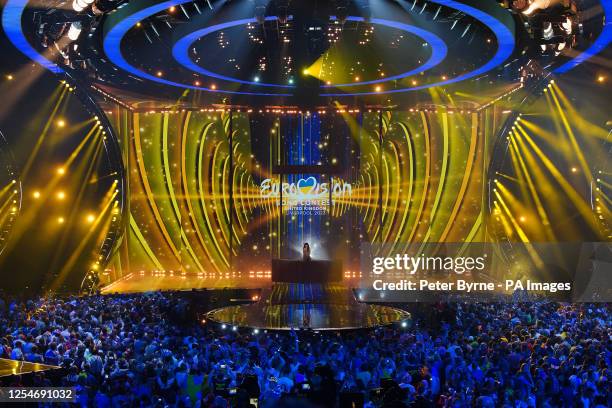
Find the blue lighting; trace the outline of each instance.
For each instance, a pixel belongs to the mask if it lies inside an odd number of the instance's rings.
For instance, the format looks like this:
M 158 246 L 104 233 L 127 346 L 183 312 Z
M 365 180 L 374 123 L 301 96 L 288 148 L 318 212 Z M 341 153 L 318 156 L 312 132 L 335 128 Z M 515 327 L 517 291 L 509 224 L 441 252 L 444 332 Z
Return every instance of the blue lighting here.
M 482 11 L 463 3 L 452 0 L 429 0 L 430 2 L 458 10 L 476 19 L 488 27 L 496 36 L 498 45 L 498 49 L 495 55 L 484 65 L 474 70 L 450 79 L 444 81 L 407 88 L 394 89 L 377 92 L 341 93 L 331 93 L 321 94 L 321 96 L 331 96 L 333 97 L 384 94 L 395 93 L 419 90 L 455 83 L 483 74 L 500 65 L 512 54 L 515 46 L 514 35 L 504 24 L 492 16 Z
M 556 74 L 561 74 L 567 72 L 588 59 L 602 51 L 612 42 L 612 1 L 608 0 L 601 0 L 601 4 L 604 11 L 604 18 L 605 24 L 599 36 L 588 49 L 576 57 L 557 68 L 553 72 Z
M 192 61 L 189 55 L 189 50 L 197 40 L 212 33 L 229 28 L 258 22 L 255 18 L 247 18 L 227 22 L 214 25 L 203 28 L 190 33 L 178 40 L 173 47 L 172 53 L 177 62 L 186 68 L 198 73 L 222 80 L 243 84 L 269 87 L 294 88 L 290 85 L 264 83 L 257 80 L 251 81 L 243 80 L 219 74 L 206 69 Z M 265 21 L 275 21 L 279 18 L 275 16 L 266 16 Z
M 266 96 L 291 96 L 291 94 L 246 92 L 213 89 L 184 84 L 179 83 L 161 78 L 155 76 L 142 71 L 127 62 L 120 50 L 121 41 L 127 32 L 137 23 L 153 15 L 170 7 L 186 3 L 192 2 L 192 0 L 169 0 L 140 10 L 118 22 L 105 36 L 103 45 L 105 53 L 111 62 L 126 71 L 139 77 L 166 85 L 183 88 L 213 92 L 232 94 Z
M 515 45 L 513 36 L 506 26 L 492 16 L 469 5 L 452 0 L 429 0 L 430 2 L 458 10 L 478 20 L 489 27 L 497 37 L 498 49 L 495 55 L 484 65 L 475 70 L 445 81 L 408 88 L 387 90 L 378 92 L 344 93 L 327 93 L 320 96 L 346 96 L 384 94 L 419 90 L 459 82 L 485 73 L 504 62 L 511 54 Z M 228 91 L 188 85 L 171 81 L 148 74 L 129 64 L 121 54 L 120 45 L 122 38 L 136 23 L 170 7 L 192 2 L 190 0 L 169 0 L 141 10 L 121 21 L 109 31 L 104 41 L 104 49 L 109 59 L 117 66 L 139 77 L 163 84 L 182 88 L 231 94 L 274 96 L 291 96 L 291 94 Z M 38 52 L 28 41 L 24 35 L 21 22 L 23 13 L 29 0 L 7 0 L 2 13 L 2 26 L 8 38 L 15 47 L 32 60 L 54 73 L 59 74 L 65 72 L 62 68 Z M 601 33 L 591 46 L 581 54 L 554 70 L 556 74 L 565 73 L 605 49 L 612 41 L 612 1 L 600 0 L 604 12 L 605 24 Z M 446 47 L 443 43 L 436 48 L 434 37 L 440 39 L 433 34 L 409 25 L 389 20 L 372 19 L 373 23 L 384 24 L 383 22 L 409 27 L 410 32 L 421 37 L 432 46 L 432 55 L 428 61 L 414 72 L 372 81 L 347 84 L 337 84 L 332 86 L 352 86 L 382 82 L 405 77 L 429 69 L 444 59 L 446 55 Z M 290 78 L 287 85 L 255 83 L 259 86 L 270 86 L 288 88 L 293 88 L 294 79 Z M 173 50 L 176 59 L 177 42 Z M 362 17 L 348 17 L 357 21 Z M 232 82 L 241 82 L 231 77 Z M 194 33 L 178 41 L 185 40 Z M 276 17 L 268 17 L 265 19 L 276 19 Z
M 198 73 L 223 80 L 245 84 L 272 87 L 292 88 L 293 80 L 288 81 L 290 85 L 285 85 L 242 80 L 212 72 L 195 63 L 189 56 L 189 51 L 194 42 L 209 34 L 229 28 L 256 22 L 254 18 L 231 21 L 207 27 L 188 34 L 176 42 L 173 48 L 173 55 L 176 61 L 186 68 Z M 375 80 L 341 84 L 325 85 L 321 87 L 331 87 L 354 86 L 378 83 L 399 79 L 418 74 L 432 68 L 442 62 L 447 54 L 446 44 L 436 35 L 425 30 L 411 25 L 395 21 L 380 19 L 370 19 L 373 23 L 393 28 L 416 35 L 432 46 L 432 53 L 426 63 L 417 68 L 397 75 Z M 365 21 L 364 17 L 350 16 L 346 20 L 361 22 Z M 278 17 L 271 16 L 266 18 L 267 21 L 274 21 Z
M 61 74 L 65 71 L 54 63 L 50 61 L 33 48 L 25 37 L 22 30 L 21 19 L 24 10 L 29 0 L 8 0 L 4 8 L 2 15 L 2 26 L 7 36 L 13 45 L 29 58 L 50 71 L 57 74 Z

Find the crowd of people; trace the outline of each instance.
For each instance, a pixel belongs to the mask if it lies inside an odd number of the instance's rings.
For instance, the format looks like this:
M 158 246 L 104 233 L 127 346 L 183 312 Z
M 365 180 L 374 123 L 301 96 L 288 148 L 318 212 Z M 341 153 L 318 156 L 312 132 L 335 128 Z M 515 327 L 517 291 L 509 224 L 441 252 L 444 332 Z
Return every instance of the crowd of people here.
M 144 294 L 56 298 L 23 301 L 4 299 L 0 301 L 0 357 L 61 366 L 63 370 L 58 385 L 76 387 L 79 405 L 90 407 L 157 406 L 212 407 L 340 406 L 395 407 L 607 407 L 612 405 L 610 373 L 612 330 L 610 309 L 608 304 L 516 303 L 472 304 L 461 303 L 436 305 L 426 314 L 413 313 L 412 323 L 407 327 L 397 326 L 349 332 L 321 332 L 303 331 L 273 332 L 225 329 L 193 319 L 180 319 L 189 307 L 178 293 L 155 292 Z M 37 384 L 50 385 L 45 374 L 37 374 Z M 19 385 L 20 378 L 15 376 L 13 385 Z

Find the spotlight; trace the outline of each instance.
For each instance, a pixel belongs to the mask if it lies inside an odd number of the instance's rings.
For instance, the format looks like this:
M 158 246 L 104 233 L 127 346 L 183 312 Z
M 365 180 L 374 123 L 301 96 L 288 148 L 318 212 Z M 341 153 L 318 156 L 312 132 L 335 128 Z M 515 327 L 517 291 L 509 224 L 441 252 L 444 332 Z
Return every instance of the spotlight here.
M 597 77 L 597 82 L 601 83 L 605 82 L 606 78 L 605 76 L 601 75 Z
M 213 90 L 216 90 L 217 88 L 215 84 L 211 84 L 210 88 Z
M 169 9 L 170 14 L 171 13 L 175 12 L 176 8 L 175 6 L 171 6 Z
M 377 92 L 381 92 L 382 89 L 381 86 L 380 87 L 379 85 L 375 87 L 375 91 Z
M 65 121 L 62 119 L 58 119 L 56 123 L 58 127 L 62 128 L 65 127 Z
M 259 333 L 259 329 L 254 329 L 253 332 L 253 334 L 258 334 Z
M 254 78 L 254 82 L 259 82 L 260 80 L 259 76 L 255 76 Z
M 289 78 L 288 82 L 291 86 L 294 82 L 293 78 Z
M 161 71 L 157 71 L 156 75 L 159 77 L 162 77 L 163 76 L 163 72 Z
M 64 224 L 65 220 L 63 217 L 58 217 L 57 221 L 59 225 L 60 224 Z
M 82 24 L 78 21 L 71 23 L 70 27 L 67 34 L 68 38 L 72 41 L 76 41 L 80 35 L 82 28 Z
M 57 192 L 56 196 L 58 200 L 63 201 L 66 197 L 66 195 L 64 191 L 61 191 Z
M 309 75 L 309 71 L 306 67 L 305 70 L 304 68 L 302 72 L 303 74 L 304 75 Z
M 86 218 L 87 223 L 92 224 L 95 220 L 95 215 L 93 214 L 88 214 Z
M 237 327 L 235 326 L 233 326 L 232 329 L 232 331 L 237 331 Z
M 406 321 L 402 321 L 401 323 L 401 327 L 404 328 L 406 328 L 408 325 Z
M 65 168 L 63 167 L 58 167 L 56 171 L 58 175 L 64 175 L 65 173 Z
M 35 199 L 39 199 L 41 195 L 39 191 L 34 191 L 33 194 L 33 198 Z
M 227 328 L 226 324 L 222 324 L 221 327 L 222 330 L 225 330 Z
M 9 80 L 13 80 L 14 79 L 13 75 L 9 74 L 5 77 Z
M 81 12 L 94 2 L 94 0 L 73 0 L 72 6 L 73 10 L 77 12 Z

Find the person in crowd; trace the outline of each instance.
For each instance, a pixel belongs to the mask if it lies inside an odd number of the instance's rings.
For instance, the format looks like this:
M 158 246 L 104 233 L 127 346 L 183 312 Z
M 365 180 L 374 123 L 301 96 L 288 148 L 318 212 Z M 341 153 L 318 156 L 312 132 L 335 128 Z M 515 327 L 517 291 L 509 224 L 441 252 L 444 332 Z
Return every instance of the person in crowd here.
M 184 300 L 175 292 L 154 292 L 142 294 L 37 299 L 25 301 L 4 298 L 0 310 L 0 357 L 56 365 L 65 368 L 58 385 L 76 387 L 80 406 L 111 407 L 135 406 L 220 407 L 238 406 L 251 407 L 255 399 L 261 407 L 294 406 L 334 407 L 342 400 L 356 398 L 368 407 L 398 406 L 413 407 L 573 407 L 594 408 L 612 406 L 610 372 L 612 352 L 612 328 L 609 304 L 563 304 L 551 302 L 478 304 L 456 303 L 430 306 L 427 313 L 414 312 L 411 328 L 392 327 L 344 332 L 291 331 L 281 333 L 222 330 L 208 325 L 175 320 L 188 309 Z M 44 372 L 35 377 L 36 384 L 52 385 Z M 20 377 L 14 377 L 13 384 L 20 384 Z

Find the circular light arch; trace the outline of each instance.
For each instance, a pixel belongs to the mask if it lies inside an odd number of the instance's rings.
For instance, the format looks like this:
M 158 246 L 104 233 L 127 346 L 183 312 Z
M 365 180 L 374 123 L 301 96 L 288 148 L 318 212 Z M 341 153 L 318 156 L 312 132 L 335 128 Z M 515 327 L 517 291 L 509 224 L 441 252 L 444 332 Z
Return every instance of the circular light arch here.
M 212 33 L 225 29 L 256 22 L 256 18 L 251 18 L 231 21 L 210 26 L 194 31 L 182 37 L 174 44 L 172 52 L 175 60 L 184 67 L 192 71 L 215 78 L 228 81 L 257 86 L 288 88 L 295 88 L 295 85 L 274 84 L 243 80 L 213 72 L 202 67 L 194 62 L 189 56 L 189 49 L 193 46 L 194 42 Z M 446 57 L 448 50 L 446 45 L 440 37 L 428 31 L 412 25 L 390 20 L 374 18 L 369 20 L 372 23 L 397 29 L 417 36 L 431 46 L 432 50 L 431 55 L 425 63 L 416 68 L 403 73 L 381 79 L 349 83 L 328 85 L 322 85 L 323 88 L 332 87 L 356 86 L 379 83 L 405 78 L 425 71 L 434 67 L 442 62 Z M 349 16 L 346 21 L 364 22 L 365 18 L 356 16 Z M 276 16 L 266 17 L 266 21 L 276 21 Z

